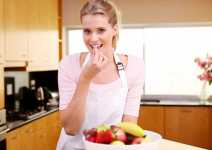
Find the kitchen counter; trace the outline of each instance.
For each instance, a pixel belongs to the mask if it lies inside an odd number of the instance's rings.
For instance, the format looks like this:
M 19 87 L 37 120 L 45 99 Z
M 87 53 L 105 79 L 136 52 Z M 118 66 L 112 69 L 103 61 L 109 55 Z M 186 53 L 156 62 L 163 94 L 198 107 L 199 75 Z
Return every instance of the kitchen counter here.
M 6 130 L 9 131 L 10 131 L 20 127 L 33 121 L 40 118 L 45 116 L 51 113 L 58 111 L 58 107 L 51 109 L 47 111 L 43 111 L 38 113 L 34 115 L 35 116 L 27 120 L 20 120 L 9 122 L 7 122 L 8 129 Z
M 176 142 L 164 139 L 162 139 L 159 145 L 159 150 L 207 150 L 205 149 L 189 145 Z
M 202 103 L 198 100 L 168 100 L 152 101 L 153 100 L 147 101 L 149 100 L 143 101 L 141 99 L 141 103 L 139 104 L 144 105 L 158 105 L 173 106 L 207 106 L 205 107 L 210 106 L 212 106 L 212 101 L 206 102 L 208 103 Z

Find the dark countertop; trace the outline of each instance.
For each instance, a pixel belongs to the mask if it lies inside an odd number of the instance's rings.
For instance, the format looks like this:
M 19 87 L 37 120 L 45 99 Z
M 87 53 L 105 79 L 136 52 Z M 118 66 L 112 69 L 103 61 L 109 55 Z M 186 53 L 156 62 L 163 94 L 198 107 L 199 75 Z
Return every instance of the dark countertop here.
M 24 125 L 29 123 L 35 120 L 43 117 L 48 115 L 49 114 L 50 114 L 59 110 L 57 106 L 56 108 L 54 108 L 48 111 L 43 111 L 39 113 L 30 119 L 26 120 L 20 120 L 9 122 L 7 122 L 7 128 L 8 126 L 7 132 L 9 132 Z
M 142 100 L 140 104 L 146 106 L 144 105 L 149 105 L 164 106 L 207 106 L 205 107 L 210 106 L 211 108 L 212 104 L 212 101 L 206 102 L 201 102 L 198 100 L 162 100 L 158 101 L 148 101 L 142 102 Z
M 206 102 L 201 101 L 198 95 L 143 95 L 141 98 L 141 105 L 150 105 L 167 106 L 200 106 L 202 107 L 207 106 L 205 107 L 210 106 L 208 107 L 212 106 L 212 98 L 208 98 L 211 99 Z

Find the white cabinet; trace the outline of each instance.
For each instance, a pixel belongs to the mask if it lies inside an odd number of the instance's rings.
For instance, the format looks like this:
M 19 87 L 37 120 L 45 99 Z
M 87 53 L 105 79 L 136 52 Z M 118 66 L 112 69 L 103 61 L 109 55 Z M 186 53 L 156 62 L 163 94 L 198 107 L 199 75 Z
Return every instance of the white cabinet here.
M 59 58 L 58 35 L 58 0 L 17 0 L 6 0 L 4 5 L 5 21 L 5 55 L 6 67 L 26 67 L 28 71 L 54 70 L 57 69 Z
M 11 66 L 15 67 L 20 66 L 25 66 L 25 64 L 28 58 L 28 26 L 27 22 L 28 18 L 28 5 L 26 0 L 5 0 L 4 3 L 4 7 L 5 35 L 5 63 L 6 67 L 10 67 Z
M 0 109 L 3 108 L 4 108 L 4 71 L 3 66 L 0 62 Z
M 46 70 L 52 70 L 57 69 L 59 58 L 58 37 L 58 24 L 57 20 L 58 12 L 58 4 L 57 0 L 44 0 L 46 1 L 40 0 L 29 0 L 30 2 L 30 7 L 31 11 L 29 13 L 30 18 L 29 19 L 29 31 L 30 29 L 29 36 L 29 59 L 27 69 L 31 71 Z

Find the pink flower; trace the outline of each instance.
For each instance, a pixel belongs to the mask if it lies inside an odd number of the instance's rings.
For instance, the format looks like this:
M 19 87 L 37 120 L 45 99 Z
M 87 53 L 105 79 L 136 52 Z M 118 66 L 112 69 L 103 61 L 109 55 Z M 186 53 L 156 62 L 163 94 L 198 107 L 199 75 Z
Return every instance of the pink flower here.
M 200 75 L 197 77 L 201 80 L 209 80 L 210 77 L 208 72 L 205 72 Z
M 200 68 L 205 68 L 207 64 L 207 62 L 206 61 L 202 61 L 200 58 L 196 58 L 195 61 L 198 65 Z
M 208 80 L 212 80 L 212 72 L 209 72 L 208 75 Z
M 212 57 L 208 57 L 208 62 L 209 68 L 212 64 Z
M 198 64 L 197 65 L 203 70 L 203 73 L 199 75 L 198 74 L 198 78 L 201 80 L 204 80 L 209 82 L 209 86 L 210 85 L 212 84 L 212 58 L 211 56 L 207 56 L 205 60 L 201 60 L 199 57 L 195 58 L 194 62 Z

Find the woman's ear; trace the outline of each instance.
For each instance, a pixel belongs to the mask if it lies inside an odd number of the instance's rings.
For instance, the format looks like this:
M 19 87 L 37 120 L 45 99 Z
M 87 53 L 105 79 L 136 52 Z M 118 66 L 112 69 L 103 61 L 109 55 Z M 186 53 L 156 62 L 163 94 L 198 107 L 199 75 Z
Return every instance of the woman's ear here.
M 117 24 L 113 26 L 114 34 L 114 36 L 118 34 L 118 28 Z

